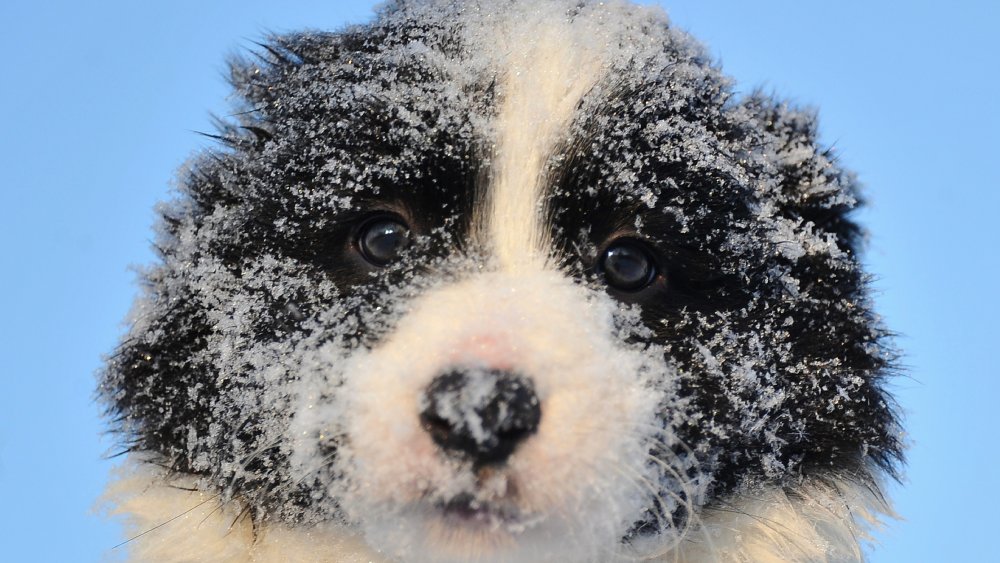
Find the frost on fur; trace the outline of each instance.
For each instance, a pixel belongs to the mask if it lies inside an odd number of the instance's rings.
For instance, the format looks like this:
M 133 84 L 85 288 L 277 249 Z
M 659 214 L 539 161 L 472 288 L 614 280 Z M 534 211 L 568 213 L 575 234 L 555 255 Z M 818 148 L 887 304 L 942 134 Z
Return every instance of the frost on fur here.
M 165 471 L 121 507 L 152 522 L 158 506 L 165 521 L 176 502 L 157 495 L 172 478 L 218 500 L 220 514 L 234 510 L 264 536 L 311 542 L 336 529 L 384 558 L 412 561 L 606 561 L 651 557 L 749 560 L 755 558 L 857 558 L 864 520 L 886 510 L 877 485 L 900 461 L 899 431 L 882 381 L 893 365 L 886 334 L 872 312 L 858 258 L 859 228 L 847 217 L 859 199 L 854 179 L 817 140 L 815 116 L 758 93 L 740 98 L 701 48 L 656 10 L 619 2 L 426 0 L 389 3 L 366 26 L 272 37 L 259 53 L 232 62 L 231 79 L 239 98 L 235 121 L 220 124 L 220 147 L 196 157 L 183 171 L 179 194 L 160 209 L 158 264 L 147 270 L 128 333 L 102 374 L 100 393 L 129 452 Z M 646 267 L 636 286 L 616 286 L 607 256 L 619 244 Z M 511 380 L 541 409 L 529 427 L 511 428 L 495 421 L 510 421 L 516 393 L 500 396 Z M 434 399 L 437 432 L 468 433 L 460 439 L 434 439 L 426 416 L 428 390 L 448 372 L 464 385 Z M 373 224 L 399 225 L 387 247 L 389 260 L 371 260 L 359 240 Z M 441 444 L 489 444 L 511 439 L 503 455 L 485 459 L 473 449 Z M 788 534 L 760 529 L 764 518 L 788 523 Z M 233 552 L 252 554 L 257 535 Z

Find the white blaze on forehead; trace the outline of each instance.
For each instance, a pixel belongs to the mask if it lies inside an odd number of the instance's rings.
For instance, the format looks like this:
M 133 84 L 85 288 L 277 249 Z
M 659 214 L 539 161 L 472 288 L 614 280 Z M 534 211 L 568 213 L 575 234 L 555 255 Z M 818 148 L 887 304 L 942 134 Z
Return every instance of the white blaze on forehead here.
M 560 4 L 519 9 L 497 29 L 493 44 L 482 47 L 500 51 L 499 67 L 504 74 L 499 78 L 501 106 L 498 111 L 493 172 L 488 190 L 487 216 L 480 218 L 484 237 L 494 253 L 500 267 L 509 271 L 542 265 L 547 257 L 547 231 L 544 226 L 544 166 L 549 157 L 558 149 L 582 97 L 600 78 L 604 64 L 603 34 L 593 14 L 579 15 L 571 22 Z

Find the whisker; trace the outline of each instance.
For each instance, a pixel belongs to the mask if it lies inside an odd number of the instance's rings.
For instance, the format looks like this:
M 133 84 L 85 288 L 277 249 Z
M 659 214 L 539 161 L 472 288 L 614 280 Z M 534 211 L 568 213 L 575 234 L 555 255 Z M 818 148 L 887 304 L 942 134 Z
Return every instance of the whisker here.
M 799 539 L 809 542 L 809 538 L 797 532 L 780 522 L 736 508 L 729 504 L 727 508 L 723 508 L 720 506 L 709 506 L 703 507 L 703 510 L 711 510 L 741 515 L 746 516 L 758 522 L 780 536 L 790 540 L 793 535 Z M 800 545 L 796 540 L 787 542 L 804 555 L 809 555 L 805 548 Z M 720 504 L 728 504 L 723 501 L 719 501 Z
M 133 541 L 167 525 L 179 519 L 222 495 L 218 493 L 179 514 L 141 533 L 131 537 L 124 541 L 110 548 L 113 550 L 132 542 Z

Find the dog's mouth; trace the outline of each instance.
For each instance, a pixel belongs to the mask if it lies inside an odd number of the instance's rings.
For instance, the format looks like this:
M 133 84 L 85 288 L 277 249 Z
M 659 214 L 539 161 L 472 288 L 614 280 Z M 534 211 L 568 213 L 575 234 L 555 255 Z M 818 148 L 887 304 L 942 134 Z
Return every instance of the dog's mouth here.
M 490 498 L 483 498 L 483 494 L 477 494 L 470 492 L 462 492 L 434 504 L 434 508 L 446 525 L 483 530 L 495 530 L 499 528 L 504 528 L 508 530 L 524 526 L 529 520 L 524 512 L 510 496 L 506 495 L 501 496 L 489 495 Z
M 476 470 L 475 484 L 468 488 L 460 489 L 453 494 L 439 495 L 432 505 L 441 523 L 448 527 L 462 528 L 468 531 L 517 533 L 529 527 L 534 519 L 529 511 L 524 510 L 517 481 L 509 472 L 497 468 L 483 467 Z
M 448 523 L 466 526 L 479 527 L 490 527 L 505 526 L 522 522 L 521 511 L 510 501 L 492 501 L 479 499 L 471 493 L 461 493 L 446 501 L 439 503 L 436 507 Z

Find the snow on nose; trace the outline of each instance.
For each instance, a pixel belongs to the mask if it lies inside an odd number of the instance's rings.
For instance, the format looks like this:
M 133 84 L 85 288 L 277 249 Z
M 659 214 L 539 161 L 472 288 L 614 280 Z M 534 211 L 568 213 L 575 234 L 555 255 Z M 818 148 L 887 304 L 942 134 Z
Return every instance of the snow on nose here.
M 531 380 L 513 372 L 488 369 L 459 369 L 449 371 L 434 378 L 424 391 L 421 401 L 420 421 L 435 443 L 446 452 L 471 460 L 477 465 L 502 464 L 524 440 L 537 431 L 541 416 L 541 406 Z

